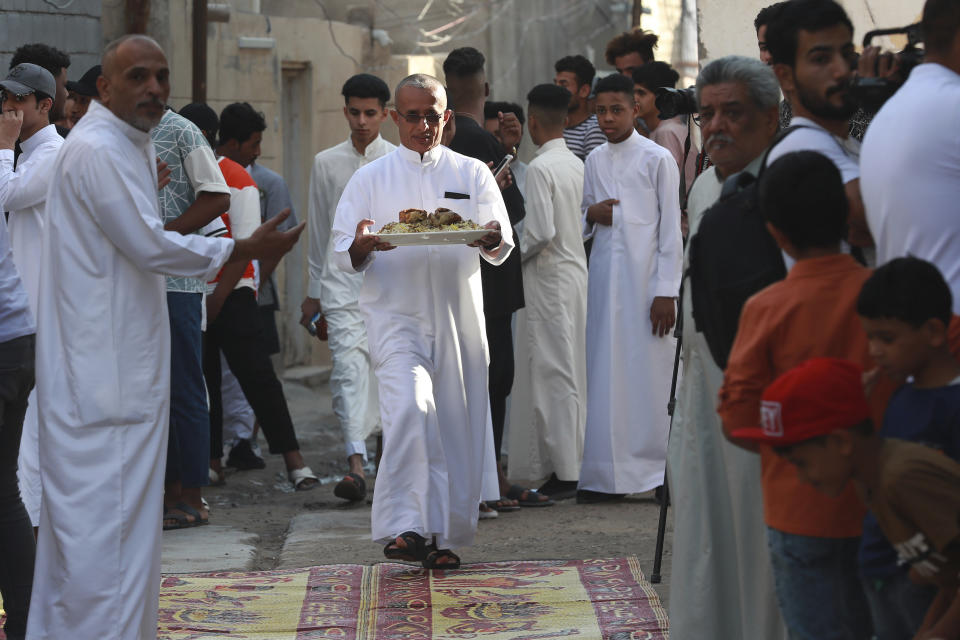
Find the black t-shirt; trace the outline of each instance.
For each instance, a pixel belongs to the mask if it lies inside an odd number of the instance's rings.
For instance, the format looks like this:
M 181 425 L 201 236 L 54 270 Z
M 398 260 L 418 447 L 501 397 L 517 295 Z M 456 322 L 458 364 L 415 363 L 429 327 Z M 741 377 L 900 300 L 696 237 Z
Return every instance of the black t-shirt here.
M 513 237 L 515 248 L 505 262 L 498 266 L 491 265 L 481 258 L 481 271 L 484 300 L 484 312 L 488 317 L 508 315 L 524 306 L 520 251 L 518 238 L 514 230 Z M 507 153 L 494 135 L 487 131 L 469 116 L 455 115 L 456 134 L 450 145 L 450 149 L 463 155 L 477 159 L 485 163 L 493 162 L 495 166 Z M 515 225 L 526 216 L 523 197 L 514 181 L 510 187 L 501 192 L 511 224 Z

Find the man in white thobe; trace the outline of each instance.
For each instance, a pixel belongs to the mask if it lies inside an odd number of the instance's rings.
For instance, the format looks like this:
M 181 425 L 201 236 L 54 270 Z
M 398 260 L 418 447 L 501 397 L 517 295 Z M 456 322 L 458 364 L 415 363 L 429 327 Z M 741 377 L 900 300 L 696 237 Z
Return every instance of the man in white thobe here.
M 24 63 L 14 66 L 7 78 L 0 83 L 6 97 L 2 106 L 3 111 L 18 113 L 20 124 L 19 137 L 22 152 L 14 170 L 14 147 L 18 134 L 7 136 L 0 142 L 0 211 L 9 211 L 8 226 L 13 259 L 29 298 L 31 310 L 36 318 L 39 287 L 40 255 L 44 224 L 43 215 L 47 191 L 54 175 L 53 166 L 63 140 L 48 119 L 56 92 L 56 81 L 51 73 L 38 65 Z M 18 480 L 24 505 L 34 527 L 38 525 L 42 493 L 39 467 L 36 389 L 30 395 L 24 422 L 18 462 Z
M 677 403 L 668 450 L 669 485 L 674 517 L 670 620 L 674 637 L 725 640 L 729 638 L 786 639 L 786 632 L 775 597 L 769 554 L 761 552 L 766 546 L 766 527 L 763 520 L 759 457 L 724 439 L 716 405 L 724 374 L 712 358 L 704 336 L 695 326 L 688 282 L 683 299 L 683 374 L 677 389 Z M 725 179 L 741 171 L 757 176 L 765 150 L 777 132 L 780 92 L 774 73 L 759 60 L 730 55 L 706 65 L 698 78 L 697 90 L 705 149 L 715 163 L 695 180 L 688 200 L 689 237 L 696 235 L 706 210 L 719 200 Z
M 234 241 L 164 231 L 159 210 L 155 153 L 148 131 L 160 121 L 169 92 L 169 73 L 164 53 L 150 37 L 126 36 L 108 45 L 103 55 L 103 75 L 97 80 L 102 102 L 95 102 L 64 145 L 53 170 L 58 177 L 48 193 L 41 274 L 37 354 L 41 473 L 44 490 L 34 583 L 27 635 L 32 640 L 92 639 L 105 640 L 144 640 L 156 637 L 160 565 L 161 516 L 170 391 L 170 342 L 164 274 L 212 278 L 225 263 L 277 256 L 289 249 L 302 227 L 289 235 L 275 232 L 276 222 L 264 226 L 248 240 Z
M 541 465 L 538 476 L 549 475 L 549 480 L 538 491 L 555 500 L 574 497 L 580 472 L 586 414 L 586 364 L 587 266 L 583 243 L 580 206 L 583 196 L 583 162 L 567 148 L 563 135 L 570 97 L 569 91 L 552 83 L 536 86 L 528 95 L 528 130 L 533 142 L 540 146 L 527 168 L 526 189 L 527 212 L 521 242 L 526 310 L 526 334 L 518 337 L 527 341 L 529 367 L 518 368 L 528 371 L 532 413 L 529 420 Z
M 309 328 L 314 316 L 320 312 L 328 325 L 328 338 L 333 364 L 330 380 L 334 411 L 341 425 L 350 472 L 335 486 L 335 495 L 350 500 L 363 500 L 367 494 L 363 465 L 367 460 L 366 439 L 379 424 L 379 406 L 363 318 L 358 307 L 358 299 L 363 279 L 362 274 L 342 272 L 331 260 L 334 253 L 331 229 L 337 205 L 348 181 L 358 169 L 394 150 L 395 146 L 380 136 L 380 126 L 387 116 L 386 104 L 390 98 L 389 88 L 381 79 L 369 74 L 359 74 L 347 80 L 342 90 L 345 101 L 344 114 L 352 132 L 347 140 L 316 155 L 311 176 L 308 216 L 310 227 L 308 294 L 301 307 L 303 314 L 300 322 Z
M 589 154 L 585 168 L 583 203 L 585 236 L 594 238 L 589 266 L 586 350 L 588 383 L 586 432 L 578 495 L 579 502 L 598 502 L 653 489 L 663 484 L 669 423 L 667 410 L 676 340 L 669 334 L 675 320 L 675 299 L 679 292 L 682 267 L 678 165 L 669 151 L 635 132 L 632 123 L 637 111 L 631 79 L 618 74 L 602 79 L 597 87 L 597 117 L 608 141 Z
M 495 265 L 502 263 L 513 249 L 511 228 L 503 201 L 491 171 L 481 162 L 456 153 L 439 144 L 444 123 L 451 117 L 442 85 L 434 77 L 418 74 L 402 80 L 395 94 L 396 110 L 390 112 L 400 131 L 401 147 L 357 171 L 346 186 L 335 215 L 333 230 L 336 263 L 343 270 L 365 272 L 358 305 L 365 318 L 371 358 L 377 375 L 384 443 L 372 510 L 372 538 L 404 550 L 397 537 L 408 532 L 427 539 L 435 537 L 440 553 L 433 563 L 414 553 L 409 556 L 435 568 L 459 567 L 459 559 L 445 548 L 472 545 L 478 518 L 484 460 L 493 458 L 487 384 L 488 349 L 485 335 L 480 270 L 476 250 L 458 245 L 401 247 L 387 253 L 371 253 L 375 249 L 389 249 L 389 237 L 365 234 L 367 227 L 397 220 L 399 210 L 446 208 L 493 230 L 477 243 L 482 258 Z

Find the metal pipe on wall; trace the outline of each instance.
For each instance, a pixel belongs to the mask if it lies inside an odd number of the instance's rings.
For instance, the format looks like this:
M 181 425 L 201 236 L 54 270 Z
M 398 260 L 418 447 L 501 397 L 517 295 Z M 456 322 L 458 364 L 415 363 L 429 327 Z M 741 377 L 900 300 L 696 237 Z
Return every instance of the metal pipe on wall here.
M 192 102 L 206 102 L 207 70 L 207 25 L 208 13 L 207 0 L 193 0 L 192 39 L 193 52 L 192 61 Z

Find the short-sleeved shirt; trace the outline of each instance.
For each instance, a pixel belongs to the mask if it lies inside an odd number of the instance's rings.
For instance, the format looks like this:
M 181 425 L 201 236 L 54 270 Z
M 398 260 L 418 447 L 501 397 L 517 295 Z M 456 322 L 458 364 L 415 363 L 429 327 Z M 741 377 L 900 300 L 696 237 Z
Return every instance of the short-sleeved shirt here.
M 960 464 L 934 449 L 919 444 L 891 439 L 884 441 L 879 457 L 879 482 L 872 492 L 864 492 L 864 502 L 875 515 L 884 534 L 897 551 L 899 561 L 926 577 L 937 577 L 946 565 L 956 567 L 960 560 Z
M 218 166 L 212 149 L 199 128 L 190 121 L 171 110 L 167 110 L 159 123 L 150 133 L 159 159 L 167 164 L 171 172 L 171 182 L 158 192 L 162 219 L 165 224 L 181 216 L 196 199 L 196 193 L 203 192 L 230 194 L 229 189 Z M 181 277 L 167 277 L 167 292 L 202 293 L 207 285 L 200 279 Z M 202 233 L 209 234 L 213 229 L 205 228 Z M 223 228 L 217 219 L 216 227 Z
M 930 389 L 919 389 L 910 384 L 905 384 L 894 393 L 887 408 L 881 433 L 885 437 L 916 442 L 940 451 L 954 460 L 960 460 L 960 378 L 948 386 Z M 885 538 L 873 514 L 869 512 L 864 521 L 859 558 L 861 574 L 867 578 L 878 579 L 893 576 L 903 569 L 897 566 L 897 553 Z
M 868 225 L 876 244 L 878 265 L 902 256 L 911 255 L 931 262 L 940 270 L 953 292 L 953 313 L 960 313 L 960 253 L 956 250 L 960 239 L 960 227 L 957 223 L 957 204 L 960 199 L 960 74 L 940 64 L 927 63 L 914 67 L 907 81 L 878 112 L 864 137 L 861 191 Z
M 569 149 L 584 162 L 591 151 L 607 141 L 606 137 L 599 127 L 598 121 L 596 115 L 590 115 L 587 119 L 577 125 L 570 127 L 564 129 L 563 134 L 564 139 Z
M 226 157 L 220 157 L 217 163 L 229 188 L 230 198 L 230 208 L 220 216 L 227 230 L 226 236 L 236 239 L 242 239 L 250 237 L 260 224 L 259 192 L 256 184 L 244 167 Z M 235 288 L 247 287 L 257 291 L 254 263 L 249 262 Z M 222 271 L 207 286 L 207 292 L 212 293 L 220 279 Z
M 798 127 L 770 150 L 767 160 L 767 166 L 788 153 L 800 151 L 816 151 L 827 157 L 840 171 L 843 183 L 846 184 L 860 177 L 860 142 L 853 137 L 841 138 L 834 135 L 815 122 L 806 118 L 794 116 L 789 125 Z

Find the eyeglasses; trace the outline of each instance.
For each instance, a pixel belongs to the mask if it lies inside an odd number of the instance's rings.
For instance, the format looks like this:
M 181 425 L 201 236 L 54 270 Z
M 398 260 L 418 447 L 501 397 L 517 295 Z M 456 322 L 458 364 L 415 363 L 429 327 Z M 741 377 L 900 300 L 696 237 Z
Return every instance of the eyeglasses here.
M 410 113 L 400 114 L 400 115 L 407 123 L 414 124 L 419 124 L 420 122 L 424 122 L 429 126 L 438 124 L 442 119 L 444 115 L 431 112 L 423 114 Z

